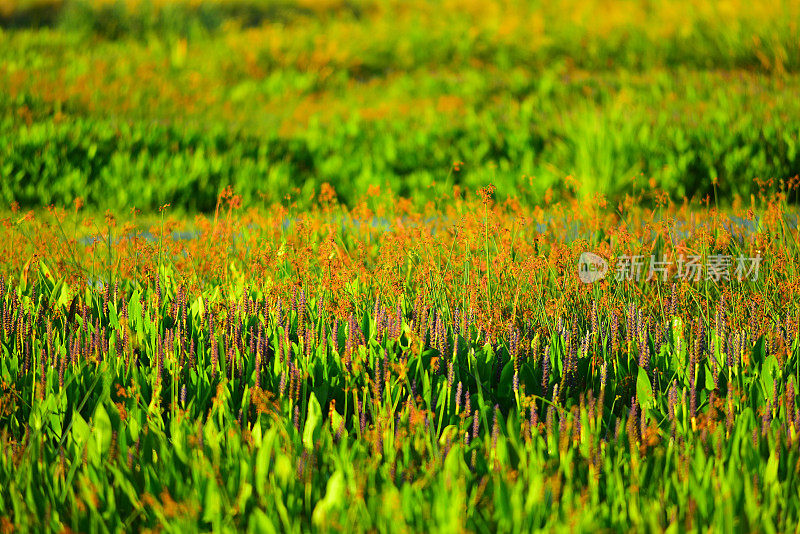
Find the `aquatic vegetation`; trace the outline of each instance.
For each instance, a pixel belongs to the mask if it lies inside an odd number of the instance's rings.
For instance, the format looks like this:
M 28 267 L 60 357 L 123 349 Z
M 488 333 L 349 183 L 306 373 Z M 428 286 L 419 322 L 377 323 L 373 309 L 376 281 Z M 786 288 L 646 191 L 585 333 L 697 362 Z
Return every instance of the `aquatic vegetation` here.
M 791 531 L 800 521 L 800 428 L 799 247 L 800 3 L 782 2 L 430 0 L 0 0 L 0 531 L 404 532 L 651 531 Z
M 172 240 L 168 207 L 156 241 L 115 229 L 113 218 L 94 224 L 98 240 L 83 245 L 60 236 L 81 218 L 81 211 L 9 221 L 0 242 L 18 247 L 0 285 L 2 404 L 1 514 L 18 528 L 139 529 L 156 525 L 206 529 L 509 530 L 558 527 L 661 530 L 665 528 L 786 529 L 798 521 L 798 311 L 796 214 L 778 197 L 737 217 L 695 205 L 662 207 L 659 214 L 634 207 L 624 221 L 592 201 L 553 205 L 549 213 L 496 202 L 490 190 L 451 199 L 440 212 L 416 212 L 387 193 L 350 208 L 330 202 L 288 220 L 285 209 L 243 212 L 235 194 L 223 194 L 215 219 L 197 218 L 198 238 Z M 679 276 L 677 263 L 668 267 L 669 280 L 616 277 L 621 258 L 640 253 L 674 259 L 689 250 L 706 266 L 694 279 Z M 727 278 L 713 279 L 708 258 L 723 256 L 759 259 L 758 270 L 737 278 L 734 259 Z M 611 263 L 606 277 L 587 285 L 578 278 L 578 258 L 587 248 Z M 41 243 L 55 254 L 36 252 Z M 390 224 L 374 224 L 377 213 Z

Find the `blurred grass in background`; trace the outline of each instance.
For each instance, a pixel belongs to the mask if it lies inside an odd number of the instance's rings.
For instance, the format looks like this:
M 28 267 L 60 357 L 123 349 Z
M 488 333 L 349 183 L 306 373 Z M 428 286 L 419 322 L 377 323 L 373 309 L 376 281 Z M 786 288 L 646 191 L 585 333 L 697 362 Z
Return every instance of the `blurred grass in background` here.
M 800 2 L 607 2 L 425 1 L 340 1 L 0 2 L 0 198 L 27 206 L 69 203 L 78 196 L 97 209 L 128 210 L 132 205 L 149 211 L 165 203 L 189 212 L 213 210 L 219 190 L 231 184 L 248 205 L 286 201 L 307 205 L 325 181 L 332 185 L 343 202 L 351 202 L 377 184 L 423 203 L 458 185 L 474 190 L 491 181 L 500 193 L 528 201 L 600 193 L 615 201 L 644 192 L 645 203 L 666 192 L 674 200 L 690 197 L 730 201 L 771 188 L 799 173 Z
M 0 451 L 0 531 L 307 531 L 468 532 L 587 531 L 789 531 L 800 519 L 800 359 L 797 213 L 800 51 L 798 2 L 394 2 L 382 0 L 350 2 L 0 2 Z M 607 262 L 607 278 L 583 285 L 586 251 Z M 647 281 L 633 273 L 640 259 L 650 260 Z

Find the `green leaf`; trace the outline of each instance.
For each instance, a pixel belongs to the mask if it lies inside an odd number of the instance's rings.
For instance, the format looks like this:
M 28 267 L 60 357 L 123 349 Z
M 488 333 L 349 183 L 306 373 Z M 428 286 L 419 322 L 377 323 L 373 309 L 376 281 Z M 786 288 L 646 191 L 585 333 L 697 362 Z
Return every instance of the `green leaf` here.
M 311 393 L 308 405 L 308 410 L 303 435 L 303 443 L 306 449 L 310 450 L 313 449 L 315 440 L 315 431 L 322 419 L 322 411 L 319 403 L 314 393 Z
M 204 497 L 203 516 L 203 520 L 216 525 L 220 517 L 221 517 L 222 507 L 221 499 L 217 485 L 213 478 L 209 477 L 207 483 Z
M 112 427 L 109 415 L 108 414 L 101 403 L 97 407 L 93 419 L 93 436 L 95 441 L 96 451 L 102 456 L 109 450 L 112 437 Z
M 449 425 L 442 429 L 441 435 L 438 441 L 440 446 L 444 446 L 446 443 L 450 442 L 450 443 L 458 441 L 458 434 L 459 428 L 455 425 Z
M 342 507 L 344 503 L 345 489 L 345 482 L 343 473 L 337 470 L 328 481 L 325 496 L 316 506 L 312 514 L 312 523 L 317 527 L 323 527 L 328 524 L 330 514 L 334 509 Z
M 47 415 L 48 421 L 53 432 L 56 437 L 60 439 L 62 434 L 63 424 L 63 414 L 59 411 L 50 411 Z M 65 401 L 66 397 L 62 395 L 62 397 Z
M 653 399 L 653 394 L 651 382 L 645 369 L 640 367 L 638 371 L 636 390 L 638 402 L 643 409 L 649 409 Z
M 315 365 L 313 372 L 314 381 L 313 384 L 314 393 L 317 398 L 319 403 L 324 404 L 327 402 L 328 398 L 329 382 L 324 375 L 324 369 L 322 365 Z
M 295 472 L 290 457 L 285 454 L 280 454 L 276 456 L 274 472 L 280 485 L 284 487 L 295 481 Z
M 779 461 L 777 456 L 774 451 L 770 455 L 765 468 L 764 473 L 764 481 L 765 489 L 772 485 L 776 483 L 778 479 L 778 473 Z
M 79 447 L 86 442 L 90 434 L 90 429 L 87 423 L 79 413 L 76 410 L 73 414 L 71 430 L 72 439 Z
M 268 534 L 277 532 L 272 522 L 266 514 L 260 509 L 256 509 L 252 511 L 248 524 L 247 532 L 251 533 Z
M 509 398 L 513 398 L 513 387 L 514 365 L 513 360 L 509 360 L 505 364 L 502 369 L 499 383 L 496 394 L 498 398 L 502 399 Z
M 193 317 L 198 318 L 202 317 L 205 309 L 203 299 L 204 298 L 200 297 L 192 303 L 190 308 Z
M 348 432 L 345 425 L 345 421 L 343 416 L 341 415 L 335 410 L 331 410 L 331 429 L 334 433 L 338 432 L 341 427 L 343 429 L 342 436 L 345 437 L 348 435 Z
M 768 399 L 774 406 L 775 400 L 773 395 L 774 391 L 774 382 L 779 369 L 779 364 L 775 354 L 770 354 L 764 361 L 761 372 L 761 378 L 763 386 L 765 390 L 765 399 Z

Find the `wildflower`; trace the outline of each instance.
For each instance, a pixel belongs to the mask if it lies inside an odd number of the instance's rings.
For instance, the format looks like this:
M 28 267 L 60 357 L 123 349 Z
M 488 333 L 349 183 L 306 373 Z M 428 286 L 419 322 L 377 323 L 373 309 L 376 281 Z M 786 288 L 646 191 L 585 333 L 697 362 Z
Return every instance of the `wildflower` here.
M 626 428 L 629 440 L 632 446 L 640 441 L 639 424 L 639 406 L 634 396 L 631 400 L 631 405 L 628 417 L 627 426 Z
M 365 403 L 361 403 L 360 410 L 360 420 L 359 418 L 360 430 L 361 434 L 363 435 L 366 429 L 366 416 Z M 357 400 L 356 403 L 358 404 Z
M 556 414 L 555 409 L 552 404 L 549 404 L 546 413 L 545 428 L 547 433 L 548 441 L 548 448 L 552 445 L 549 440 L 555 435 L 554 430 L 555 418 Z
M 544 354 L 542 362 L 542 395 L 544 396 L 547 392 L 549 383 L 550 367 L 550 347 L 548 344 L 545 348 Z
M 677 383 L 677 379 L 674 379 L 668 393 L 668 417 L 670 421 L 674 421 L 675 417 L 675 407 L 678 401 Z
M 726 397 L 726 432 L 728 436 L 730 436 L 734 423 L 734 407 L 733 392 L 732 388 L 729 388 Z
M 190 342 L 189 358 L 189 362 L 188 364 L 190 369 L 195 369 L 196 364 L 195 343 L 194 338 L 192 338 Z
M 494 451 L 496 448 L 499 435 L 499 430 L 498 417 L 500 412 L 499 405 L 496 404 L 494 407 L 494 417 L 492 429 L 492 442 L 491 447 Z
M 452 387 L 454 380 L 454 364 L 452 360 L 448 361 L 448 368 L 447 377 L 448 387 L 452 388 Z M 460 386 L 460 381 L 459 384 Z
M 495 374 L 494 381 L 495 387 L 499 385 L 501 376 L 502 368 L 503 367 L 502 362 L 502 356 L 499 347 L 494 347 L 495 359 L 496 360 L 495 367 Z
M 639 349 L 639 367 L 645 370 L 649 377 L 651 373 L 650 368 L 650 350 L 649 345 L 647 342 L 646 336 L 642 336 L 640 340 Z
M 608 362 L 604 360 L 602 365 L 601 368 L 601 393 L 605 391 L 607 382 L 607 374 Z
M 770 425 L 772 418 L 772 402 L 769 400 L 763 412 L 762 417 L 761 435 L 762 437 L 766 436 L 769 430 Z
M 628 347 L 631 347 L 633 339 L 634 330 L 635 322 L 635 312 L 636 310 L 634 302 L 630 302 L 628 308 L 627 320 L 626 341 Z
M 212 378 L 216 378 L 217 372 L 218 362 L 219 356 L 218 349 L 218 345 L 215 338 L 211 337 L 210 339 L 211 347 L 211 366 Z
M 515 368 L 518 368 L 519 348 L 520 332 L 518 328 L 514 327 L 511 336 L 510 342 L 511 355 L 515 363 Z
M 671 285 L 671 292 L 669 308 L 669 313 L 670 317 L 674 317 L 676 315 L 677 301 L 676 288 L 676 284 L 673 282 Z

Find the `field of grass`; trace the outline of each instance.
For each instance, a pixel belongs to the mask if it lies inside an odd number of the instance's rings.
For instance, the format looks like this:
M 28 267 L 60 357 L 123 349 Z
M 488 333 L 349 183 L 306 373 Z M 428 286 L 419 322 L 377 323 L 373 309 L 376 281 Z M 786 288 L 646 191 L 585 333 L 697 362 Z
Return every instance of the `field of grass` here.
M 196 239 L 172 239 L 183 224 L 164 213 L 145 238 L 134 222 L 84 218 L 79 210 L 11 216 L 0 233 L 0 254 L 9 259 L 0 286 L 2 407 L 0 421 L 3 526 L 25 530 L 126 531 L 148 528 L 227 531 L 378 530 L 384 531 L 657 530 L 788 531 L 800 520 L 799 388 L 800 364 L 797 216 L 779 195 L 762 204 L 721 213 L 700 205 L 629 208 L 625 220 L 595 202 L 558 204 L 546 211 L 496 202 L 486 191 L 450 199 L 442 209 L 419 211 L 387 193 L 349 209 L 332 201 L 303 213 L 242 211 L 238 196 L 222 196 L 215 216 L 195 218 Z M 637 253 L 673 262 L 669 281 L 616 280 L 624 259 Z M 725 281 L 704 267 L 691 279 L 675 279 L 679 256 L 697 255 L 705 266 L 718 255 L 732 258 Z M 587 249 L 611 260 L 608 277 L 591 285 L 579 282 L 577 257 Z M 762 258 L 758 271 L 739 272 L 739 258 Z M 82 227 L 95 237 L 83 246 L 74 237 Z
M 800 4 L 793 1 L 707 3 L 685 0 L 670 3 L 579 1 L 556 2 L 444 0 L 437 1 L 333 0 L 323 2 L 239 0 L 112 2 L 5 0 L 0 9 L 0 198 L 30 207 L 70 204 L 76 196 L 101 210 L 156 209 L 167 202 L 189 213 L 213 211 L 219 190 L 232 184 L 248 206 L 291 200 L 307 207 L 323 181 L 333 185 L 341 200 L 351 205 L 372 185 L 390 186 L 395 193 L 424 202 L 457 184 L 474 191 L 488 183 L 526 203 L 538 202 L 548 190 L 560 199 L 567 175 L 583 186 L 581 194 L 618 197 L 632 191 L 631 178 L 651 180 L 675 200 L 715 195 L 746 198 L 760 188 L 754 180 L 783 180 L 800 173 L 800 43 L 797 38 Z M 454 161 L 464 161 L 459 173 L 448 173 Z
M 0 0 L 0 532 L 263 532 L 792 531 L 800 521 L 800 210 L 800 55 L 799 2 L 717 2 L 449 0 Z

